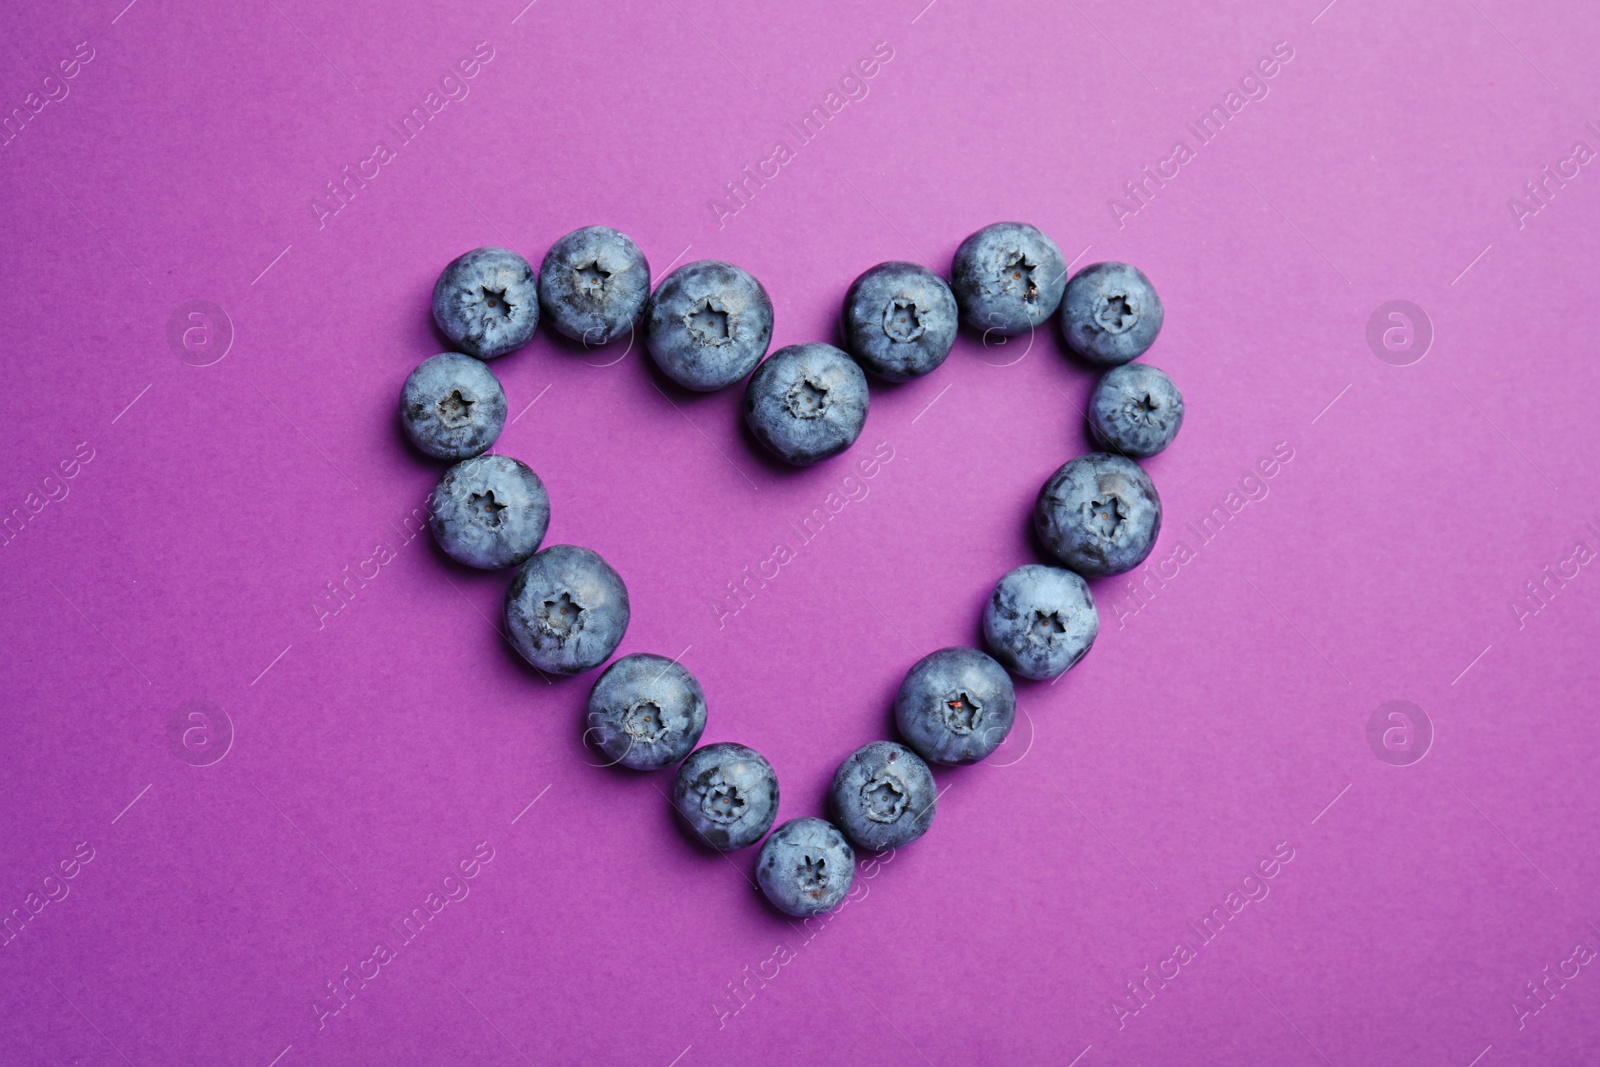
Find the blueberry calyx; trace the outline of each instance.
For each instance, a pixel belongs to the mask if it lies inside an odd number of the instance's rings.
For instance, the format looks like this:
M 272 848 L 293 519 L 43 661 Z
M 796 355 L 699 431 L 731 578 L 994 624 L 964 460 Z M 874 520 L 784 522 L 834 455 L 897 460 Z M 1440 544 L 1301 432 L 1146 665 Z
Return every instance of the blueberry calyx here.
M 575 288 L 578 293 L 597 300 L 603 295 L 606 283 L 610 276 L 609 272 L 600 267 L 597 261 L 574 269 Z
M 829 880 L 826 859 L 820 855 L 815 856 L 808 853 L 803 855 L 801 861 L 797 866 L 797 882 L 803 891 L 814 896 L 819 896 L 827 887 Z
M 956 690 L 943 701 L 945 722 L 950 730 L 959 734 L 970 734 L 975 728 L 982 705 L 965 690 Z
M 546 630 L 559 639 L 564 640 L 577 632 L 581 628 L 583 620 L 583 607 L 567 592 L 562 592 L 557 597 L 543 601 L 541 623 Z
M 492 527 L 498 527 L 501 522 L 501 513 L 507 510 L 508 505 L 496 502 L 493 490 L 489 490 L 483 493 L 473 493 L 469 499 L 470 507 L 475 511 L 482 510 L 487 516 L 487 524 Z
M 666 731 L 666 723 L 659 705 L 652 701 L 640 701 L 629 707 L 622 717 L 623 729 L 636 741 L 647 744 L 658 742 Z
M 1105 500 L 1091 500 L 1089 507 L 1088 527 L 1100 537 L 1108 540 L 1115 539 L 1120 528 L 1127 518 L 1121 500 L 1115 496 L 1107 496 Z
M 705 787 L 701 807 L 705 815 L 714 821 L 726 824 L 735 823 L 741 818 L 747 803 L 738 787 L 719 781 Z
M 894 342 L 907 343 L 915 341 L 926 332 L 921 322 L 921 310 L 914 299 L 897 297 L 890 300 L 885 307 L 883 327 L 885 334 Z
M 829 390 L 827 385 L 810 377 L 805 377 L 794 383 L 785 395 L 784 403 L 792 417 L 804 419 L 818 418 L 826 413 L 828 405 L 827 397 Z
M 471 408 L 477 401 L 464 396 L 460 390 L 456 389 L 439 401 L 436 406 L 441 421 L 447 428 L 454 429 L 469 425 L 471 421 Z
M 715 347 L 732 343 L 732 334 L 729 314 L 715 298 L 708 297 L 699 301 L 695 307 L 683 317 L 684 324 L 689 333 L 701 344 Z
M 1100 297 L 1096 304 L 1094 315 L 1096 323 L 1108 333 L 1119 334 L 1131 329 L 1139 320 L 1139 308 L 1136 300 L 1125 293 L 1112 293 Z
M 862 786 L 861 795 L 865 803 L 864 814 L 873 821 L 883 823 L 892 823 L 898 820 L 905 808 L 907 800 L 907 790 L 903 781 L 887 773 L 881 773 Z

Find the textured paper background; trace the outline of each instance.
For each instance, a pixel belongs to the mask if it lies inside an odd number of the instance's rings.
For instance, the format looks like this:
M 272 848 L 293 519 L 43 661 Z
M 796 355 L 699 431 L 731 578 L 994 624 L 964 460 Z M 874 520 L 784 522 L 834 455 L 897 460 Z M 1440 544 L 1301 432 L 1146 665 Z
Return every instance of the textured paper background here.
M 1574 3 L 969 3 L 500 2 L 467 6 L 71 0 L 3 14 L 0 104 L 13 120 L 0 154 L 5 538 L 0 915 L 18 914 L 0 952 L 0 1062 L 21 1064 L 718 1063 L 1576 1063 L 1594 1056 L 1600 1017 L 1595 768 L 1596 614 L 1595 252 L 1596 13 Z M 944 270 L 964 234 L 1010 217 L 1037 223 L 1078 263 L 1123 258 L 1145 268 L 1167 301 L 1167 327 L 1148 359 L 1181 383 L 1189 416 L 1175 447 L 1149 463 L 1168 517 L 1153 563 L 1188 548 L 1134 600 L 1125 578 L 1095 583 L 1105 623 L 1096 650 L 1058 685 L 1022 685 L 1018 732 L 990 764 L 948 772 L 934 832 L 876 869 L 832 921 L 805 930 L 770 911 L 748 883 L 755 851 L 721 857 L 688 846 L 659 794 L 670 781 L 595 768 L 578 731 L 591 676 L 547 685 L 495 635 L 504 577 L 456 568 L 406 526 L 437 475 L 397 434 L 394 397 L 409 368 L 441 347 L 426 314 L 431 281 L 452 255 L 504 243 L 537 260 L 560 233 L 599 221 L 634 235 L 660 278 L 671 262 L 723 257 L 755 272 L 776 300 L 775 345 L 830 338 L 845 286 L 875 261 L 908 257 Z M 851 454 L 802 473 L 775 468 L 739 428 L 739 395 L 686 396 L 625 345 L 587 352 L 545 337 L 496 364 L 516 417 L 497 447 L 534 465 L 554 499 L 549 541 L 592 545 L 626 576 L 635 610 L 622 650 L 681 655 L 710 694 L 708 741 L 738 739 L 768 754 L 783 782 L 782 818 L 817 813 L 838 760 L 889 729 L 890 694 L 917 655 L 977 638 L 978 612 L 996 577 L 1033 556 L 1026 519 L 1039 484 L 1086 443 L 1078 414 L 1092 379 L 1044 332 L 1000 347 L 966 336 L 937 375 L 874 393 L 866 432 Z M 1420 361 L 1396 367 L 1368 347 L 1368 320 L 1391 299 L 1418 304 L 1434 336 Z M 1432 750 L 1410 766 L 1369 739 L 1369 719 L 1391 699 L 1419 706 Z M 393 928 L 482 843 L 487 861 L 409 944 Z M 1189 530 L 1275 449 L 1293 452 L 1209 542 Z M 1191 928 L 1277 850 L 1291 857 L 1207 944 Z M 721 599 L 782 542 L 797 556 L 743 601 Z M 834 91 L 856 95 L 805 145 L 789 127 Z M 1187 128 L 1233 90 L 1240 108 L 1208 144 Z M 807 544 L 792 529 L 835 493 L 847 502 Z M 396 949 L 363 986 L 351 979 L 381 940 Z M 875 49 L 893 56 L 863 83 L 840 81 Z M 1275 49 L 1293 55 L 1268 80 L 1240 81 Z M 184 747 L 189 701 L 215 709 Z M 394 128 L 415 105 L 429 118 L 409 141 Z M 893 459 L 846 482 L 875 446 Z

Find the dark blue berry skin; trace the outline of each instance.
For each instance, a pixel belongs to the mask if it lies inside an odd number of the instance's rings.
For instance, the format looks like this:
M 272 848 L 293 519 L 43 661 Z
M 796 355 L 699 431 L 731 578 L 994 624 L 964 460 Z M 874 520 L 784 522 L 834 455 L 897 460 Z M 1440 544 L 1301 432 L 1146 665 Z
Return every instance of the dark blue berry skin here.
M 401 392 L 400 413 L 403 430 L 418 449 L 432 458 L 456 461 L 476 456 L 492 446 L 503 428 L 507 411 L 506 396 L 497 378 L 482 361 L 457 353 L 441 353 L 424 360 L 407 378 Z
M 790 916 L 804 918 L 826 912 L 839 904 L 847 894 L 853 881 L 855 866 L 854 852 L 839 829 L 823 819 L 804 817 L 787 821 L 776 829 L 763 845 L 757 863 L 757 881 L 768 899 L 777 909 Z
M 442 550 L 459 563 L 482 569 L 496 569 L 519 565 L 534 555 L 546 531 L 550 513 L 548 495 L 538 476 L 526 465 L 507 455 L 485 455 L 462 461 L 447 469 L 431 494 L 428 505 L 430 530 Z
M 1088 420 L 1096 439 L 1110 450 L 1135 458 L 1153 456 L 1169 446 L 1181 427 L 1184 411 L 1183 396 L 1167 374 L 1145 363 L 1130 363 L 1107 371 L 1096 384 L 1089 401 Z
M 706 392 L 718 390 L 741 380 L 756 366 L 769 347 L 773 326 L 773 307 L 767 292 L 753 276 L 735 265 L 705 259 L 681 266 L 660 283 L 645 307 L 644 326 L 646 345 L 653 359 L 667 376 L 685 388 Z
M 605 560 L 590 549 L 569 545 L 553 545 L 537 553 L 519 569 L 507 590 L 505 617 L 511 643 L 527 661 L 541 670 L 559 674 L 577 674 L 597 666 L 613 653 L 626 631 L 630 616 L 628 593 L 621 578 Z
M 1089 651 L 1098 633 L 1099 619 L 1089 587 L 1082 577 L 1068 570 L 1030 563 L 1012 570 L 998 582 L 983 612 L 983 628 L 987 644 L 996 659 L 1017 675 L 1034 680 L 1053 679 L 1071 668 Z
M 682 818 L 703 842 L 720 851 L 733 851 L 755 843 L 769 830 L 776 816 L 779 799 L 778 779 L 769 762 L 757 752 L 741 744 L 721 742 L 698 748 L 682 764 L 675 782 L 673 803 Z
M 990 225 L 969 236 L 956 251 L 950 285 L 960 310 L 962 321 L 974 330 L 1010 336 L 1028 332 L 1048 319 L 1059 307 L 1066 282 L 1066 265 L 1057 245 L 1037 228 L 1024 223 L 1004 222 Z
M 548 323 L 565 336 L 588 345 L 603 345 L 628 333 L 640 315 L 650 292 L 650 271 L 645 257 L 635 242 L 622 232 L 603 226 L 587 226 L 564 236 L 549 249 L 539 269 L 538 290 L 540 304 Z
M 921 837 L 931 826 L 936 810 L 938 789 L 927 763 L 909 749 L 891 741 L 875 741 L 857 750 L 841 764 L 835 774 L 829 794 L 834 821 L 856 847 L 877 852 L 901 847 Z
M 1061 304 L 1061 324 L 1068 348 L 1086 361 L 1104 366 L 1125 364 L 1146 352 L 1157 338 L 1164 319 L 1164 310 L 1160 298 L 1146 276 L 1135 267 L 1119 262 L 1091 264 L 1077 272 L 1068 283 Z
M 977 649 L 953 646 L 929 654 L 912 667 L 901 683 L 895 702 L 897 727 L 909 746 L 927 761 L 943 764 L 969 764 L 989 756 L 1007 737 L 1015 718 L 1015 694 L 1011 678 L 997 661 Z
M 874 266 L 854 280 L 844 300 L 843 325 L 847 349 L 866 370 L 890 382 L 903 382 L 925 375 L 940 366 L 950 353 L 958 329 L 958 313 L 954 297 L 944 279 L 921 265 L 893 260 Z
M 1061 564 L 1086 577 L 1101 577 L 1123 573 L 1142 563 L 1153 547 L 1161 525 L 1161 504 L 1152 481 L 1139 465 L 1126 457 L 1106 453 L 1092 453 L 1073 459 L 1056 471 L 1041 489 L 1034 512 L 1034 527 L 1043 545 Z
M 842 350 L 824 343 L 805 343 L 781 348 L 759 366 L 747 385 L 744 405 L 746 422 L 755 437 L 777 457 L 793 465 L 806 466 L 838 454 L 855 442 L 864 425 L 869 405 L 868 385 L 861 367 Z
M 704 691 L 693 674 L 675 661 L 655 654 L 635 653 L 616 660 L 599 676 L 588 697 L 586 738 L 616 763 L 637 770 L 656 770 L 679 762 L 694 748 L 706 725 L 707 708 Z
M 433 290 L 432 307 L 435 323 L 458 350 L 481 359 L 493 359 L 521 347 L 532 338 L 539 319 L 539 303 L 534 271 L 529 262 L 515 252 L 487 246 L 470 251 L 452 261 L 440 275 Z

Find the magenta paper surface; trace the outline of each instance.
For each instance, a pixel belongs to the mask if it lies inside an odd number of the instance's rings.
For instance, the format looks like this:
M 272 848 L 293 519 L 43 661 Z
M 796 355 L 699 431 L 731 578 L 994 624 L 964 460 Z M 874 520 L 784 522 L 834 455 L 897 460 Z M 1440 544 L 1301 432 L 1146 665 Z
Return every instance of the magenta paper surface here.
M 0 835 L 0 1064 L 1080 1064 L 1570 1064 L 1600 1056 L 1600 795 L 1594 790 L 1600 530 L 1595 434 L 1600 14 L 1577 3 L 972 3 L 503 2 L 439 5 L 68 1 L 6 12 L 0 74 L 5 465 L 0 479 L 4 833 Z M 600 222 L 632 234 L 661 278 L 673 264 L 715 257 L 749 268 L 774 296 L 777 345 L 832 338 L 845 287 L 874 262 L 910 258 L 944 273 L 965 234 L 1004 218 L 1040 225 L 1074 265 L 1124 259 L 1146 270 L 1166 301 L 1166 328 L 1148 357 L 1185 391 L 1188 418 L 1173 448 L 1148 462 L 1167 516 L 1147 568 L 1093 584 L 1103 624 L 1094 652 L 1056 684 L 1019 684 L 1018 728 L 987 764 L 937 773 L 944 796 L 928 837 L 861 870 L 849 903 L 822 922 L 788 923 L 751 888 L 755 849 L 723 857 L 690 846 L 667 808 L 672 777 L 606 770 L 580 737 L 590 675 L 551 683 L 523 665 L 495 630 L 507 576 L 455 567 L 416 529 L 439 468 L 405 446 L 394 413 L 405 374 L 443 346 L 427 315 L 433 278 L 460 251 L 494 243 L 538 260 L 561 233 Z M 978 614 L 996 578 L 1035 557 L 1027 521 L 1039 484 L 1088 445 L 1079 412 L 1094 381 L 1048 329 L 1001 345 L 967 334 L 935 375 L 873 392 L 866 432 L 848 454 L 801 472 L 768 462 L 741 427 L 739 389 L 702 397 L 671 387 L 635 343 L 585 350 L 541 334 L 497 363 L 513 415 L 496 449 L 531 463 L 553 497 L 548 542 L 592 546 L 626 578 L 634 616 L 620 651 L 680 656 L 709 693 L 707 741 L 740 740 L 769 756 L 782 781 L 781 819 L 822 814 L 831 772 L 854 747 L 890 733 L 894 687 L 921 654 L 979 640 Z

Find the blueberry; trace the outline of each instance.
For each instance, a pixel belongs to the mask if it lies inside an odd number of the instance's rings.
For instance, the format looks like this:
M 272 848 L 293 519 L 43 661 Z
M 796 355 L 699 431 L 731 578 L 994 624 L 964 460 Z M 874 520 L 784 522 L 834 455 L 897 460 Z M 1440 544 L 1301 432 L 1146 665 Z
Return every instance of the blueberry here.
M 586 737 L 615 762 L 636 770 L 656 770 L 678 762 L 695 746 L 706 725 L 707 708 L 704 692 L 694 675 L 677 662 L 655 654 L 637 653 L 617 659 L 599 676 L 588 698 Z
M 937 786 L 926 763 L 908 748 L 890 741 L 874 741 L 857 750 L 841 764 L 834 776 L 829 796 L 834 819 L 855 846 L 876 852 L 900 847 L 920 838 L 931 826 L 936 810 Z
M 1099 619 L 1087 582 L 1074 572 L 1037 564 L 1028 564 L 1010 571 L 997 584 L 982 614 L 985 639 L 995 658 L 1019 676 L 1036 680 L 1055 678 L 1075 665 L 1090 649 L 1098 633 Z
M 533 268 L 521 255 L 501 248 L 487 247 L 471 250 L 451 262 L 440 275 L 433 290 L 432 309 L 437 326 L 459 350 L 481 359 L 492 359 L 519 348 L 531 339 L 540 316 Z
M 761 364 L 747 385 L 744 404 L 746 423 L 760 442 L 779 458 L 794 465 L 807 466 L 842 452 L 854 443 L 863 428 L 869 405 L 868 385 L 863 371 L 844 351 L 824 343 L 803 343 L 782 348 Z
M 535 554 L 547 528 L 550 514 L 548 495 L 540 479 L 527 465 L 506 455 L 484 455 L 457 463 L 446 471 L 429 497 L 429 522 L 434 538 L 444 552 L 459 563 L 483 569 L 497 569 L 521 564 Z
M 1176 436 L 1183 420 L 1184 408 L 1181 394 L 1168 375 L 1149 364 L 1137 363 L 1116 367 L 1105 373 L 1096 384 L 1089 401 L 1088 418 L 1095 437 L 1107 447 L 1130 457 L 1147 457 L 1163 451 Z
M 843 900 L 853 881 L 855 862 L 854 852 L 839 829 L 823 819 L 804 817 L 787 821 L 778 827 L 763 845 L 757 863 L 757 880 L 770 903 L 789 916 L 805 918 L 829 911 Z
M 578 674 L 604 662 L 619 645 L 630 618 L 628 594 L 621 578 L 600 555 L 584 547 L 555 544 L 535 554 L 518 571 L 507 589 L 505 617 L 511 643 L 526 660 L 539 669 L 560 674 Z
M 1011 335 L 1027 332 L 1056 312 L 1065 287 L 1066 265 L 1056 244 L 1037 228 L 1024 223 L 1004 222 L 990 225 L 969 236 L 958 248 L 953 265 L 951 287 L 961 312 L 962 321 L 975 330 Z
M 646 347 L 661 370 L 678 384 L 697 391 L 715 391 L 746 377 L 766 353 L 772 335 L 773 310 L 770 298 L 759 282 L 743 269 L 720 261 L 704 260 L 681 266 L 659 284 L 644 311 Z
M 539 302 L 549 321 L 561 334 L 589 345 L 605 344 L 627 333 L 638 318 L 650 291 L 649 266 L 641 250 L 627 235 L 606 226 L 588 226 L 572 232 L 559 239 L 546 254 L 539 271 L 538 286 Z
M 721 851 L 733 851 L 755 843 L 772 825 L 779 805 L 778 780 L 769 762 L 759 752 L 738 743 L 720 742 L 697 749 L 682 763 L 675 783 L 673 804 L 686 822 L 705 843 Z
M 1041 541 L 1056 559 L 1079 574 L 1092 578 L 1126 572 L 1142 562 L 1152 550 L 1161 524 L 1161 504 L 1152 481 L 1139 465 L 1126 457 L 1103 453 L 1093 453 L 1073 459 L 1056 471 L 1042 487 L 1034 510 L 1034 525 Z
M 965 646 L 937 650 L 917 662 L 903 679 L 894 704 L 897 726 L 911 748 L 927 760 L 943 764 L 966 764 L 985 758 L 1006 739 L 1015 717 L 1014 685 L 1003 667 L 986 653 Z
M 442 353 L 425 359 L 407 378 L 402 389 L 400 407 L 401 424 L 410 440 L 424 453 L 436 459 L 461 460 L 480 454 L 492 445 L 503 428 L 507 410 L 505 394 L 496 376 L 479 360 L 456 353 Z
M 1061 305 L 1061 322 L 1067 345 L 1077 355 L 1095 364 L 1110 366 L 1124 364 L 1136 358 L 1149 349 L 1160 331 L 1164 316 L 1161 300 L 1145 275 L 1136 268 L 1124 263 L 1107 262 L 1090 265 L 1077 272 L 1068 283 Z
M 878 264 L 856 278 L 847 292 L 842 316 L 847 349 L 869 371 L 891 382 L 903 382 L 926 374 L 940 366 L 949 355 L 957 330 L 957 309 L 954 297 L 944 279 L 921 265 L 897 261 Z

